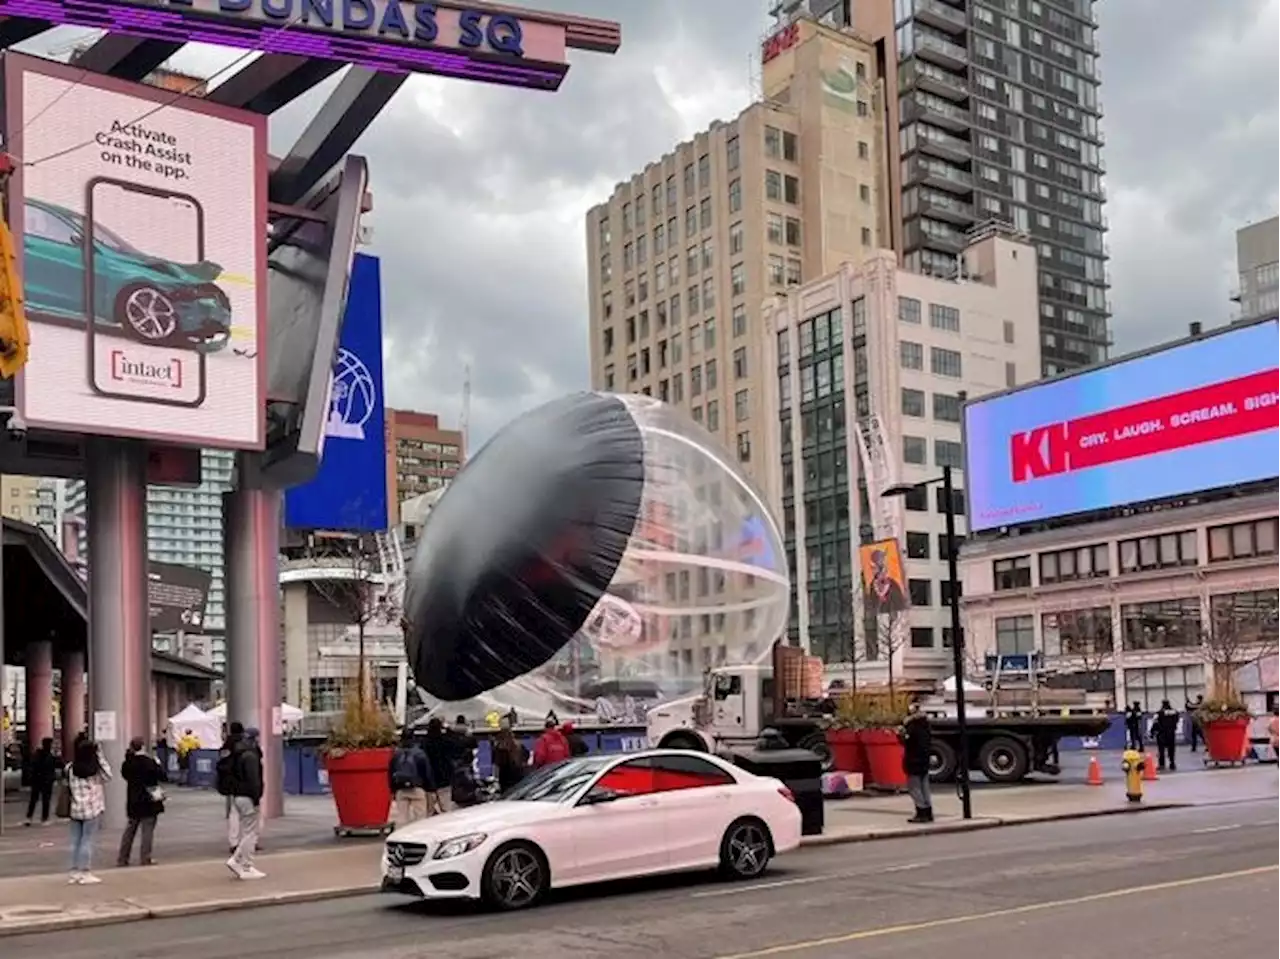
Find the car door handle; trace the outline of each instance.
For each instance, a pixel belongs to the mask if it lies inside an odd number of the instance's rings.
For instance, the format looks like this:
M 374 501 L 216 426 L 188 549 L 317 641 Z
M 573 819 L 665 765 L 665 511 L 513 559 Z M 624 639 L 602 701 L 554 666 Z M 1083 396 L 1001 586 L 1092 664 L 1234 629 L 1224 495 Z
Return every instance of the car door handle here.
M 642 808 L 649 808 L 658 806 L 658 801 L 655 799 L 645 799 L 640 802 L 639 805 Z

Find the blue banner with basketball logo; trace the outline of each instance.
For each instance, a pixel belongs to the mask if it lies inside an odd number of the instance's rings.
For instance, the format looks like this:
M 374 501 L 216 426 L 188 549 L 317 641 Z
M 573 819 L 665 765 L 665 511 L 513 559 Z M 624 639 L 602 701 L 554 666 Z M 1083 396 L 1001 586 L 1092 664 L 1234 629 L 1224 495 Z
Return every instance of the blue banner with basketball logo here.
M 285 493 L 285 521 L 289 529 L 366 532 L 386 529 L 388 516 L 383 380 L 380 263 L 377 257 L 357 253 L 352 264 L 347 303 L 333 375 L 321 463 L 314 479 Z

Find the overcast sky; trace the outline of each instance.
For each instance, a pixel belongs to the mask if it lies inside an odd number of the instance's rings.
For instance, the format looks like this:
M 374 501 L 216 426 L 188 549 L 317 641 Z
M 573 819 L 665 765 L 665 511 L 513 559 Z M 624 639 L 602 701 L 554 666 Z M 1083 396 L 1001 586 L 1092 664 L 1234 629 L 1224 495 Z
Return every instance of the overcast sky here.
M 386 334 L 386 385 L 389 404 L 438 413 L 447 425 L 459 419 L 464 365 L 472 364 L 472 446 L 480 444 L 510 418 L 544 400 L 588 385 L 584 214 L 626 176 L 717 118 L 730 119 L 751 100 L 751 61 L 768 26 L 765 0 L 521 0 L 525 5 L 585 13 L 623 23 L 623 46 L 615 57 L 572 51 L 572 68 L 559 94 L 545 94 L 428 78 L 412 78 L 355 148 L 370 159 L 374 198 L 372 252 L 382 256 Z M 1235 275 L 1234 232 L 1239 226 L 1276 214 L 1278 157 L 1277 36 L 1280 31 L 1280 0 L 1105 0 L 1100 3 L 1108 232 L 1116 352 L 1123 352 L 1179 336 L 1194 319 L 1212 325 L 1229 319 Z M 285 151 L 315 103 L 312 96 L 273 118 L 273 149 Z M 226 52 L 192 51 L 181 53 L 173 65 L 208 73 L 230 59 Z M 59 42 L 84 31 L 59 31 Z

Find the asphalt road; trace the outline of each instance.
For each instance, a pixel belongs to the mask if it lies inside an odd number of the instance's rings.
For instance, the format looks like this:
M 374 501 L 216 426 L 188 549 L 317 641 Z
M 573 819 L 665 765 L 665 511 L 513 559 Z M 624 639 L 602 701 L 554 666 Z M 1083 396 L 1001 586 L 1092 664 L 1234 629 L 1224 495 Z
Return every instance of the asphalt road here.
M 1092 959 L 1103 954 L 1135 959 L 1166 959 L 1173 955 L 1277 955 L 1277 807 L 1272 800 L 811 849 L 786 857 L 760 882 L 734 885 L 694 878 L 628 884 L 558 896 L 533 912 L 493 916 L 466 907 L 428 907 L 379 896 L 5 939 L 4 959 L 114 959 L 127 955 L 148 959 L 483 959 L 753 959 L 766 957 L 892 959 L 945 955 L 950 959 L 1037 954 L 1047 959 Z

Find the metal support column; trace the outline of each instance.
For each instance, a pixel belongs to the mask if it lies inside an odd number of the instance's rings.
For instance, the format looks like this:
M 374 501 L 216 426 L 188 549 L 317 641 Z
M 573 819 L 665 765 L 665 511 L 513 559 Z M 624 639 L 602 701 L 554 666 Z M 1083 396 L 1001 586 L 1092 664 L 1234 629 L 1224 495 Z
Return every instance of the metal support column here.
M 75 737 L 86 728 L 86 697 L 85 690 L 86 682 L 85 653 L 79 649 L 63 653 L 61 664 L 61 694 L 62 756 L 70 760 Z
M 227 719 L 260 730 L 264 772 L 264 794 L 261 811 L 268 820 L 283 815 L 283 746 L 282 742 L 280 661 L 279 536 L 282 495 L 278 490 L 261 489 L 255 479 L 256 465 L 251 454 L 240 454 L 237 490 L 223 494 L 223 513 L 226 601 Z
M 98 740 L 105 760 L 114 774 L 107 786 L 106 826 L 121 829 L 126 821 L 126 785 L 118 773 L 131 737 L 148 738 L 150 726 L 150 641 L 146 516 L 146 448 L 141 442 L 93 437 L 86 442 L 86 473 L 89 585 L 89 681 L 92 716 L 89 733 Z
M 37 639 L 26 642 L 25 656 L 26 734 L 30 748 L 34 751 L 45 738 L 51 738 L 53 733 L 53 644 L 51 640 Z

